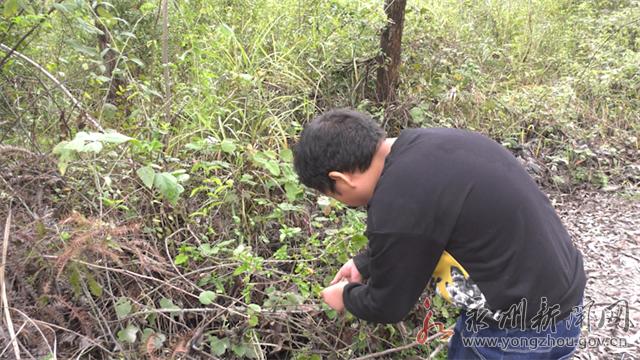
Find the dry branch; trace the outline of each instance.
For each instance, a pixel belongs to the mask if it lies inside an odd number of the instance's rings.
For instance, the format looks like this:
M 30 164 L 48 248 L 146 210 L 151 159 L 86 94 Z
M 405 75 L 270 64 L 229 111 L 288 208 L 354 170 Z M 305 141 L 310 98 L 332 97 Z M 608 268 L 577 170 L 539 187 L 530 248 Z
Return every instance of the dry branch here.
M 423 345 L 415 341 L 411 343 L 403 346 L 402 346 L 367 355 L 353 359 L 356 360 L 365 360 L 383 356 L 397 352 L 413 348 L 414 347 Z M 427 338 L 425 342 L 429 342 L 442 336 L 446 332 L 439 332 Z M 450 326 L 447 330 L 452 330 L 454 326 Z M 441 348 L 438 348 L 434 353 L 439 352 Z
M 1 155 L 5 153 L 18 153 L 29 156 L 30 157 L 36 158 L 38 156 L 37 155 L 30 151 L 21 147 L 10 145 L 0 145 L 0 155 Z
M 10 341 L 13 347 L 15 357 L 19 360 L 21 359 L 19 346 L 17 340 L 16 334 L 14 330 L 9 308 L 6 290 L 5 273 L 7 255 L 12 213 L 10 208 L 5 224 L 2 251 L 2 263 L 0 267 L 0 282 L 2 302 L 2 306 L 4 310 L 5 319 L 11 340 Z

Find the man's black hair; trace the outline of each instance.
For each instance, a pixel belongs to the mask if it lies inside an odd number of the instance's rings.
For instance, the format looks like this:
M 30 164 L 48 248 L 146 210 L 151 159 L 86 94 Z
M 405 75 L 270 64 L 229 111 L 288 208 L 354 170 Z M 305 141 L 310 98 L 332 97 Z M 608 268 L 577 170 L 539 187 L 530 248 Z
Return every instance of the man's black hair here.
M 385 133 L 379 125 L 368 115 L 349 109 L 336 109 L 325 112 L 306 125 L 301 134 L 298 143 L 293 147 L 294 157 L 294 166 L 301 182 L 307 186 L 325 193 L 329 190 L 335 193 L 335 181 L 328 177 L 329 171 L 352 172 L 357 170 L 364 171 L 369 168 L 373 157 L 380 143 L 385 137 Z

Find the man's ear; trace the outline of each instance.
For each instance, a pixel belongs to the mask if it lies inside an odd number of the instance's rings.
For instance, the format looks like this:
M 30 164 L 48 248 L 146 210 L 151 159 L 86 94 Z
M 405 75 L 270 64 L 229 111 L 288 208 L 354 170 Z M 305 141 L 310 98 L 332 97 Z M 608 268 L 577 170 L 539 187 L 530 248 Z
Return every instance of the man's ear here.
M 336 182 L 341 182 L 345 184 L 347 186 L 351 188 L 355 188 L 355 184 L 352 180 L 350 175 L 342 172 L 336 171 L 330 171 L 328 175 L 330 179 L 334 180 Z

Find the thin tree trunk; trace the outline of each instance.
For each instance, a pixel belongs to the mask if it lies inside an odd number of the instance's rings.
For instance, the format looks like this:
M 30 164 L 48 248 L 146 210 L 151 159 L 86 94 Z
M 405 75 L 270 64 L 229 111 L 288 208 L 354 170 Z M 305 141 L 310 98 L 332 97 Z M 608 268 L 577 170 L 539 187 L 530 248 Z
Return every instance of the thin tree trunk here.
M 113 104 L 116 96 L 116 89 L 121 85 L 121 81 L 113 77 L 113 73 L 117 62 L 117 53 L 111 46 L 112 39 L 108 30 L 98 18 L 95 19 L 95 26 L 103 33 L 97 35 L 100 53 L 104 54 L 103 59 L 105 70 L 104 76 L 108 77 L 110 79 L 108 92 L 106 98 L 108 102 Z M 104 5 L 97 5 L 94 9 L 96 17 L 100 17 L 98 8 Z
M 399 81 L 399 68 L 401 61 L 401 47 L 404 19 L 406 4 L 406 0 L 385 0 L 385 12 L 388 18 L 388 23 L 381 36 L 381 48 L 382 54 L 379 58 L 379 66 L 377 74 L 376 95 L 378 103 L 393 103 L 396 99 L 396 91 Z
M 170 120 L 170 110 L 171 90 L 169 66 L 169 58 L 168 39 L 169 35 L 168 24 L 168 0 L 162 0 L 161 8 L 162 18 L 162 62 L 164 79 L 165 91 L 165 95 L 164 104 L 166 113 L 165 114 L 166 120 Z

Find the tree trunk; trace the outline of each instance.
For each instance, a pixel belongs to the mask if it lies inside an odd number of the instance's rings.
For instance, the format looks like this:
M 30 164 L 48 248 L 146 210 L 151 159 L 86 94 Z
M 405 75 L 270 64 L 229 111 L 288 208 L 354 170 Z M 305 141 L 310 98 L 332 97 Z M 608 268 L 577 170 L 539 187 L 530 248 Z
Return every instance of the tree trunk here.
M 117 55 L 116 51 L 112 49 L 111 44 L 112 40 L 108 30 L 99 19 L 95 19 L 95 25 L 102 33 L 97 36 L 100 53 L 103 54 L 103 60 L 105 68 L 104 76 L 110 78 L 109 87 L 106 99 L 107 102 L 113 104 L 115 101 L 117 88 L 123 83 L 118 78 L 113 75 L 117 62 Z M 104 5 L 96 5 L 94 9 L 95 14 L 99 17 L 99 7 Z
M 377 73 L 376 95 L 378 103 L 393 103 L 396 99 L 396 91 L 399 80 L 399 68 L 401 61 L 401 45 L 404 19 L 406 4 L 406 0 L 385 0 L 385 12 L 388 18 L 388 23 L 381 36 L 381 49 L 382 53 L 378 60 L 379 66 Z
M 165 117 L 167 121 L 170 119 L 171 105 L 171 88 L 169 66 L 169 47 L 168 43 L 169 33 L 168 24 L 169 26 L 168 3 L 169 0 L 163 0 L 161 3 L 162 27 L 162 36 L 161 40 L 162 52 L 162 61 L 165 90 L 165 97 L 164 101 L 165 113 Z

